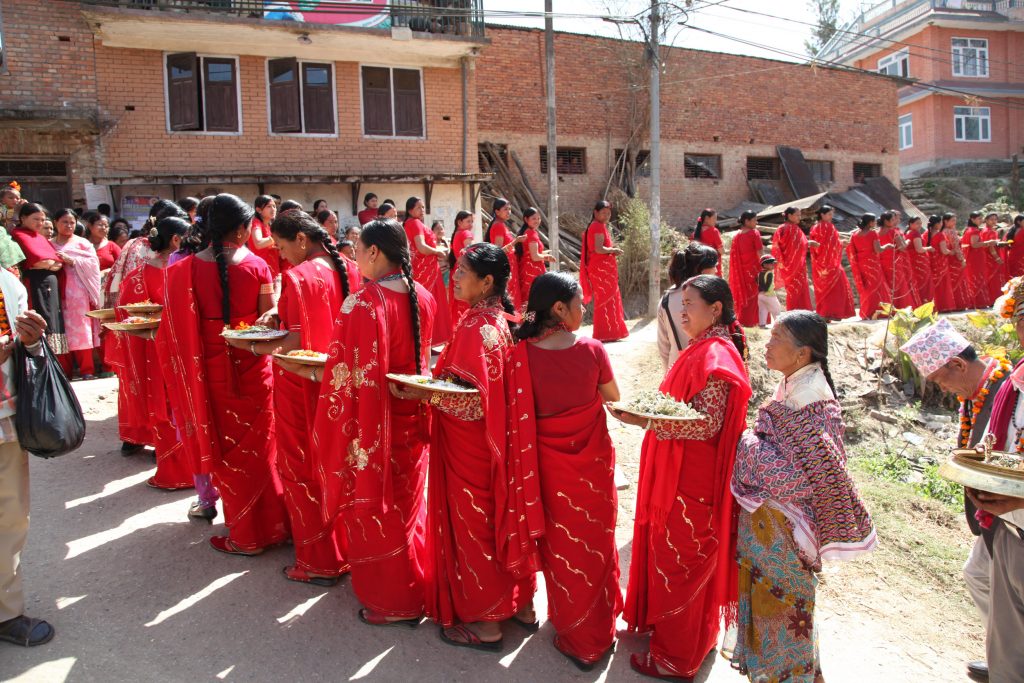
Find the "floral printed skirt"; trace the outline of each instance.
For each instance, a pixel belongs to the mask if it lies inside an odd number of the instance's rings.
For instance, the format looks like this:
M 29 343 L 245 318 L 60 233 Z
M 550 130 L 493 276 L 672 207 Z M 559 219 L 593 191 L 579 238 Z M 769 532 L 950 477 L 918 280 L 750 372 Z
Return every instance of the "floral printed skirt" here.
M 813 683 L 816 673 L 820 672 L 817 635 L 814 625 L 814 603 L 817 577 L 799 557 L 790 525 L 781 512 L 764 504 L 752 514 L 741 510 L 738 527 L 737 550 L 739 569 L 739 587 L 737 641 L 731 657 L 732 666 L 748 677 L 754 683 Z

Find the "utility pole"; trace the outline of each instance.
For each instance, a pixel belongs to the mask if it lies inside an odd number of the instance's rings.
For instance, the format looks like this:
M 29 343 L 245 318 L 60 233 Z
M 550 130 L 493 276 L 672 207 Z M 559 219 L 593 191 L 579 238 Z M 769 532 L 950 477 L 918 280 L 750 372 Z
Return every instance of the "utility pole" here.
M 549 246 L 554 259 L 552 269 L 558 271 L 560 266 L 559 236 L 557 152 L 556 130 L 555 62 L 552 5 L 554 0 L 545 0 L 545 39 L 547 110 L 547 148 L 549 199 L 547 211 Z
M 650 30 L 648 52 L 650 63 L 650 157 L 651 171 L 650 236 L 651 242 L 648 302 L 648 315 L 653 317 L 657 315 L 660 297 L 661 267 L 660 242 L 660 225 L 661 221 L 660 206 L 660 68 L 659 40 L 660 30 L 659 0 L 651 0 Z

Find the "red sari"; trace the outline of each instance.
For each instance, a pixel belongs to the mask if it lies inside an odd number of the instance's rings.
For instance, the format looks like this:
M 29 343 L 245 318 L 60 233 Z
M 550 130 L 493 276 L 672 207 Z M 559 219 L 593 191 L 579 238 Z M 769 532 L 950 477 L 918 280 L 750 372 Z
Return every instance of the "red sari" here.
M 833 223 L 820 221 L 810 230 L 810 239 L 818 243 L 819 247 L 812 247 L 812 277 L 815 294 L 817 313 L 827 319 L 840 320 L 854 315 L 853 299 L 846 273 L 842 265 L 843 247 L 838 232 Z
M 950 259 L 955 259 L 955 254 L 945 255 L 940 251 L 943 244 L 949 246 L 949 236 L 942 230 L 937 230 L 931 239 L 932 250 L 931 255 L 932 288 L 937 312 L 947 312 L 956 310 L 956 303 L 953 296 L 950 268 Z
M 615 254 L 599 254 L 594 252 L 596 245 L 596 237 L 601 234 L 604 238 L 603 247 L 610 248 L 614 247 L 608 225 L 594 220 L 583 234 L 580 270 L 580 281 L 583 293 L 583 303 L 588 304 L 593 297 L 593 328 L 592 337 L 600 341 L 613 341 L 626 338 L 629 334 L 625 321 L 623 304 L 618 279 L 617 258 Z
M 972 239 L 977 238 L 981 241 L 981 230 L 976 226 L 968 225 L 960 239 L 961 250 L 965 257 L 966 263 L 964 267 L 963 274 L 970 297 L 968 308 L 990 308 L 995 298 L 989 299 L 987 276 L 990 265 L 986 256 L 989 248 L 975 248 L 971 246 Z
M 1002 293 L 1002 287 L 1010 278 L 1007 269 L 1006 260 L 1007 256 L 1005 248 L 990 247 L 983 250 L 985 264 L 983 281 L 987 296 L 987 302 L 986 307 L 990 307 Z M 981 241 L 996 241 L 1000 239 L 997 231 L 986 224 L 981 230 L 980 237 Z
M 786 291 L 786 310 L 813 310 L 808 282 L 806 261 L 808 249 L 807 238 L 798 224 L 787 222 L 778 228 L 772 239 L 772 254 L 778 262 L 777 271 L 778 282 Z
M 432 566 L 433 580 L 426 597 L 427 615 L 446 628 L 458 623 L 507 620 L 532 601 L 540 562 L 532 542 L 544 529 L 537 475 L 536 451 L 529 448 L 509 448 L 509 427 L 517 428 L 516 420 L 509 420 L 508 364 L 512 349 L 512 337 L 499 301 L 495 298 L 479 302 L 464 315 L 433 371 L 436 377 L 456 379 L 477 389 L 480 394 L 433 401 L 433 430 L 429 473 L 427 557 Z
M 374 208 L 365 208 L 357 213 L 357 219 L 360 225 L 364 225 L 376 219 L 378 215 L 378 209 Z
M 313 427 L 321 385 L 295 374 L 278 369 L 274 381 L 274 401 L 276 436 L 278 448 L 277 469 L 283 489 L 285 506 L 290 519 L 297 566 L 309 573 L 324 576 L 337 576 L 347 571 L 344 539 L 336 536 L 336 526 L 333 519 L 325 522 L 322 512 L 322 500 L 314 469 Z M 282 277 L 282 293 L 277 306 L 282 328 L 300 334 L 300 348 L 325 353 L 332 338 L 335 319 L 341 308 L 342 292 L 338 274 L 323 259 L 311 259 L 289 269 Z M 356 291 L 360 284 L 357 270 L 350 267 L 346 273 L 350 291 Z
M 893 245 L 893 249 L 889 249 L 879 254 L 882 270 L 882 276 L 892 293 L 890 302 L 897 308 L 905 308 L 913 305 L 913 299 L 910 281 L 912 275 L 910 269 L 910 263 L 906 256 L 906 251 L 899 249 L 896 245 L 897 228 L 893 227 L 886 230 L 878 230 L 879 242 L 882 246 Z
M 720 231 L 716 226 L 703 225 L 701 228 L 701 235 L 699 242 L 714 249 L 720 256 L 716 268 L 717 276 L 721 278 L 723 271 L 723 250 L 724 246 Z
M 730 288 L 734 297 L 736 316 L 742 326 L 753 327 L 758 324 L 758 298 L 757 278 L 761 269 L 760 258 L 763 247 L 760 234 L 755 228 L 748 230 L 740 230 L 733 239 L 729 255 L 730 270 L 729 275 Z
M 882 303 L 891 302 L 891 297 L 888 282 L 883 275 L 881 261 L 874 247 L 880 243 L 878 233 L 874 230 L 857 229 L 852 232 L 847 250 L 855 285 L 859 294 L 859 313 L 861 318 L 867 320 L 872 319 L 879 310 Z
M 120 409 L 118 416 L 122 434 L 140 438 L 127 438 L 128 442 L 154 444 L 157 470 L 151 482 L 155 487 L 171 489 L 193 488 L 192 458 L 177 434 L 167 393 L 167 382 L 162 371 L 156 342 L 125 334 L 114 333 L 120 337 L 120 347 L 124 354 L 124 369 L 119 387 L 128 397 L 123 413 Z M 119 305 L 149 301 L 164 305 L 164 269 L 145 264 L 127 274 L 120 284 Z M 118 321 L 122 321 L 131 314 L 119 308 L 114 311 Z
M 949 265 L 949 275 L 952 283 L 953 299 L 957 310 L 967 310 L 975 307 L 975 295 L 973 285 L 967 277 L 966 257 L 960 243 L 960 237 L 956 230 L 952 229 L 947 233 L 952 253 L 947 257 Z
M 653 431 L 646 434 L 642 448 L 631 565 L 624 617 L 632 630 L 654 631 L 649 649 L 656 662 L 675 676 L 693 677 L 717 642 L 721 620 L 735 622 L 738 582 L 735 524 L 738 510 L 730 489 L 737 442 L 745 427 L 746 412 L 751 390 L 743 360 L 722 326 L 690 341 L 664 379 L 659 390 L 688 403 L 714 378 L 728 387 L 721 430 L 707 440 L 680 438 L 659 439 Z
M 1007 279 L 1019 276 L 1024 274 L 1024 227 L 1015 234 L 1013 238 L 1007 237 L 1007 240 L 1012 242 L 1007 250 L 1006 262 L 1007 274 Z
M 914 307 L 918 307 L 933 299 L 931 264 L 931 258 L 928 252 L 921 253 L 917 251 L 915 241 L 920 242 L 922 247 L 928 247 L 928 239 L 926 233 L 908 228 L 905 234 L 905 238 L 908 242 L 907 255 L 910 264 L 911 280 L 911 289 Z
M 534 280 L 539 276 L 547 272 L 547 266 L 545 260 L 534 261 L 531 256 L 531 245 L 536 244 L 539 253 L 543 253 L 544 245 L 536 229 L 527 228 L 525 232 L 526 240 L 522 245 L 523 253 L 519 259 L 520 308 L 525 308 L 528 302 L 530 289 Z
M 517 237 L 502 220 L 495 220 L 490 226 L 487 236 L 489 242 L 495 245 L 498 238 L 502 239 L 502 248 L 509 260 L 511 269 L 510 277 L 506 288 L 516 310 L 520 310 L 525 302 L 521 300 L 521 289 L 519 283 L 519 260 L 515 251 L 513 243 Z
M 108 240 L 101 246 L 95 248 L 96 254 L 99 261 L 99 267 L 101 272 L 106 271 L 112 267 L 120 256 L 122 249 L 115 243 Z
M 222 290 L 217 264 L 191 256 L 165 269 L 165 306 L 157 339 L 165 374 L 174 378 L 172 401 L 182 413 L 181 437 L 194 458 L 193 472 L 212 475 L 224 505 L 225 521 L 231 541 L 241 550 L 254 551 L 283 541 L 289 536 L 279 481 L 273 466 L 276 460 L 272 393 L 273 371 L 270 356 L 255 356 L 247 350 L 228 346 L 220 335 L 224 326 L 221 314 Z M 273 276 L 265 261 L 248 252 L 240 263 L 228 266 L 232 327 L 242 322 L 253 324 L 258 316 L 258 296 L 273 292 Z
M 408 218 L 403 225 L 408 239 L 412 262 L 413 276 L 415 281 L 420 283 L 432 296 L 437 306 L 431 343 L 436 346 L 446 343 L 450 338 L 452 326 L 446 290 L 437 256 L 430 254 L 421 254 L 417 248 L 415 237 L 422 236 L 426 246 L 437 248 L 436 239 L 432 231 L 419 219 Z
M 571 348 L 555 350 L 542 349 L 528 342 L 518 343 L 512 354 L 512 384 L 523 392 L 517 394 L 512 413 L 525 417 L 519 423 L 518 441 L 536 445 L 540 484 L 540 494 L 546 522 L 545 533 L 538 541 L 548 598 L 548 617 L 556 629 L 559 649 L 586 662 L 598 661 L 614 642 L 616 617 L 623 611 L 615 531 L 617 514 L 617 494 L 614 483 L 615 451 L 606 425 L 606 417 L 598 386 L 614 380 L 607 353 L 600 342 L 581 336 Z
M 423 493 L 426 475 L 430 417 L 420 402 L 400 399 L 390 395 L 386 373 L 417 374 L 409 293 L 395 292 L 374 281 L 345 300 L 335 326 L 313 432 L 313 458 L 317 479 L 323 494 L 322 518 L 328 522 L 339 517 L 345 531 L 353 590 L 362 605 L 388 617 L 413 618 L 423 615 L 425 572 L 424 540 L 426 511 Z M 419 366 L 426 367 L 436 306 L 432 296 L 416 282 L 421 341 Z
M 275 278 L 281 273 L 281 258 L 279 250 L 273 244 L 269 247 L 260 249 L 256 247 L 256 240 L 271 237 L 271 232 L 269 228 L 262 220 L 259 215 L 255 215 L 252 220 L 250 237 L 247 245 L 250 251 L 265 262 Z
M 451 324 L 453 328 L 456 326 L 464 313 L 468 309 L 468 305 L 465 301 L 455 298 L 454 293 L 454 272 L 449 274 L 448 291 Z M 457 264 L 459 258 L 463 255 L 465 249 L 473 243 L 473 234 L 471 230 L 459 230 L 455 234 L 452 240 L 451 250 Z

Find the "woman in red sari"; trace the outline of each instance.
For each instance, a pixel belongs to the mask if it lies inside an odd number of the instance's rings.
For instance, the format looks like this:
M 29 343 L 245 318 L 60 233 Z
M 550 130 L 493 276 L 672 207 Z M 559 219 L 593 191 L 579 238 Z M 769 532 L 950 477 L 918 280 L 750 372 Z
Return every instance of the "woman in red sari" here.
M 524 242 L 525 238 L 515 236 L 507 224 L 511 216 L 512 207 L 507 199 L 499 197 L 495 199 L 492 205 L 492 213 L 493 219 L 485 232 L 483 241 L 496 245 L 504 250 L 511 266 L 511 274 L 508 286 L 509 295 L 516 310 L 520 310 L 522 302 L 520 298 L 521 290 L 519 282 L 519 264 L 515 247 Z
M 992 212 L 985 216 L 985 221 L 981 228 L 980 238 L 982 242 L 989 243 L 989 247 L 983 251 L 985 258 L 984 281 L 990 306 L 1002 293 L 1002 286 L 1010 279 L 1006 265 L 1007 250 L 999 235 L 998 228 L 999 214 Z
M 950 252 L 947 256 L 948 269 L 951 285 L 955 310 L 961 311 L 975 308 L 975 294 L 973 284 L 967 276 L 966 257 L 961 244 L 961 237 L 956 224 L 957 216 L 952 213 L 945 213 L 942 217 L 942 230 L 946 235 Z
M 376 219 L 378 213 L 379 197 L 374 193 L 370 192 L 365 194 L 363 201 L 364 209 L 360 210 L 357 215 L 357 219 L 360 225 L 364 225 Z
M 931 256 L 932 249 L 928 244 L 928 233 L 924 230 L 921 217 L 916 216 L 909 219 L 905 237 L 907 244 L 907 255 L 910 262 L 912 305 L 916 308 L 933 299 L 931 264 Z
M 855 231 L 851 234 L 847 252 L 854 280 L 859 296 L 859 315 L 864 320 L 874 319 L 879 313 L 881 304 L 891 302 L 890 286 L 883 275 L 880 256 L 885 251 L 893 248 L 892 245 L 881 246 L 876 228 L 877 219 L 874 214 L 868 213 L 862 216 Z
M 519 265 L 520 309 L 525 306 L 529 298 L 530 287 L 535 279 L 547 271 L 547 263 L 555 261 L 554 256 L 549 252 L 544 250 L 544 246 L 538 231 L 541 221 L 540 211 L 534 207 L 529 207 L 523 213 L 524 224 L 518 235 L 525 238 L 525 242 L 515 245 L 516 259 Z
M 452 247 L 448 254 L 449 271 L 448 286 L 448 299 L 450 307 L 450 317 L 453 328 L 457 325 L 463 314 L 468 308 L 466 302 L 455 297 L 453 292 L 454 286 L 454 278 L 450 276 L 454 273 L 458 259 L 462 256 L 466 248 L 474 242 L 473 227 L 473 214 L 467 211 L 459 211 L 455 218 L 453 231 L 450 242 Z
M 406 203 L 406 217 L 404 228 L 409 244 L 414 278 L 434 297 L 437 308 L 431 342 L 432 346 L 445 344 L 450 338 L 452 326 L 446 292 L 438 258 L 446 256 L 448 251 L 437 247 L 435 236 L 422 221 L 425 211 L 424 203 L 420 197 L 410 197 Z
M 942 228 L 942 219 L 938 216 L 931 216 L 929 220 L 928 231 L 931 235 L 930 245 L 932 249 L 931 256 L 932 286 L 936 312 L 942 313 L 957 310 L 956 304 L 953 293 L 950 268 L 950 259 L 955 258 L 948 236 Z
M 991 307 L 996 297 L 990 295 L 988 277 L 993 271 L 1001 277 L 998 266 L 993 257 L 995 248 L 998 243 L 998 236 L 990 241 L 985 241 L 982 237 L 982 213 L 978 210 L 969 214 L 965 230 L 960 239 L 960 246 L 965 258 L 964 278 L 968 281 L 968 289 L 972 296 L 969 308 L 983 309 Z
M 162 371 L 154 330 L 138 332 L 118 332 L 124 363 L 122 391 L 131 391 L 131 400 L 124 406 L 119 406 L 119 420 L 147 435 L 142 443 L 151 443 L 155 446 L 156 472 L 146 483 L 152 488 L 174 490 L 193 488 L 193 464 L 191 456 L 178 436 L 168 397 L 167 380 Z M 164 306 L 164 271 L 169 255 L 180 248 L 182 239 L 191 227 L 185 219 L 173 216 L 160 219 L 146 237 L 153 254 L 145 263 L 127 274 L 121 283 L 119 301 L 120 306 L 135 303 L 150 302 Z M 131 314 L 119 306 L 115 311 L 118 321 L 122 321 Z M 128 415 L 120 414 L 125 409 Z
M 663 380 L 659 390 L 689 404 L 708 417 L 689 422 L 650 420 L 612 410 L 617 419 L 647 428 L 642 449 L 631 562 L 624 617 L 632 630 L 652 631 L 649 652 L 631 657 L 631 667 L 643 675 L 659 678 L 669 676 L 692 678 L 717 644 L 721 620 L 734 621 L 737 596 L 735 505 L 730 488 L 737 443 L 745 427 L 746 412 L 751 390 L 744 362 L 745 343 L 742 330 L 734 318 L 733 300 L 725 280 L 703 274 L 684 283 L 682 325 L 692 339 Z
M 283 489 L 285 506 L 289 515 L 296 559 L 295 565 L 283 568 L 286 579 L 324 586 L 334 585 L 347 570 L 343 538 L 336 538 L 336 524 L 323 518 L 320 491 L 314 468 L 313 428 L 320 388 L 321 370 L 279 360 L 280 365 L 299 372 L 277 372 L 274 381 L 275 434 L 278 448 L 277 469 Z M 339 254 L 329 234 L 305 212 L 293 211 L 278 216 L 269 227 L 278 251 L 292 266 L 282 275 L 282 293 L 276 309 L 267 312 L 258 322 L 287 330 L 289 335 L 281 340 L 249 343 L 229 339 L 229 345 L 263 354 L 303 350 L 326 353 L 342 301 L 360 286 L 358 269 Z
M 880 255 L 883 277 L 892 294 L 891 303 L 897 308 L 905 308 L 913 305 L 913 298 L 910 280 L 912 276 L 909 261 L 906 254 L 907 243 L 899 229 L 897 212 L 887 211 L 880 214 L 878 235 L 880 244 L 884 247 L 892 245 L 891 249 L 885 249 Z
M 758 324 L 758 275 L 761 271 L 760 258 L 763 251 L 763 244 L 757 226 L 756 211 L 744 211 L 739 218 L 740 231 L 734 236 L 730 249 L 729 260 L 730 267 L 729 282 L 735 303 L 736 316 L 742 326 L 753 327 Z
M 19 265 L 25 285 L 29 294 L 29 306 L 43 317 L 46 323 L 46 341 L 55 355 L 59 356 L 68 352 L 61 300 L 62 283 L 65 276 L 63 269 L 64 262 L 46 237 L 42 233 L 46 215 L 42 207 L 33 203 L 23 203 L 18 209 L 18 225 L 11 231 L 11 237 L 21 249 L 25 258 Z
M 623 253 L 622 249 L 614 246 L 608 226 L 613 208 L 610 202 L 602 200 L 595 205 L 593 212 L 593 220 L 582 236 L 582 248 L 580 268 L 580 279 L 585 305 L 594 299 L 592 337 L 603 342 L 615 341 L 626 338 L 629 333 L 625 323 L 624 310 L 618 279 L 617 256 Z
M 100 263 L 101 276 L 105 276 L 120 256 L 121 248 L 116 244 L 108 240 L 109 224 L 107 217 L 95 211 L 87 211 L 82 217 L 85 224 L 85 236 L 93 245 Z
M 365 225 L 356 239 L 355 250 L 359 271 L 368 283 L 345 299 L 333 330 L 312 435 L 312 466 L 322 497 L 321 519 L 329 524 L 338 519 L 343 529 L 353 591 L 364 607 L 359 612 L 360 621 L 370 625 L 418 625 L 424 610 L 425 557 L 423 547 L 427 506 L 423 494 L 426 476 L 429 417 L 420 402 L 389 396 L 387 373 L 417 374 L 427 367 L 436 304 L 428 291 L 414 280 L 408 243 L 402 226 L 396 220 L 375 220 Z M 315 380 L 320 373 L 307 367 L 296 370 Z
M 603 402 L 619 400 L 619 392 L 604 345 L 594 339 L 575 335 L 583 319 L 582 293 L 575 278 L 563 273 L 546 273 L 534 280 L 528 303 L 526 321 L 514 334 L 520 340 L 512 354 L 513 414 L 526 416 L 512 433 L 512 449 L 536 444 L 541 498 L 546 523 L 544 534 L 538 541 L 548 599 L 548 617 L 556 629 L 555 647 L 583 671 L 590 671 L 615 642 L 615 622 L 622 609 L 616 540 L 617 494 L 614 481 L 615 451 L 608 431 Z
M 849 283 L 842 262 L 844 248 L 838 232 L 832 222 L 833 210 L 831 206 L 824 205 L 817 210 L 818 221 L 811 229 L 809 242 L 812 259 L 812 277 L 818 314 L 827 320 L 834 321 L 840 320 L 853 316 L 855 312 Z
M 1024 275 L 1024 232 L 1020 232 L 1024 226 L 1024 214 L 1017 214 L 1014 219 L 1013 225 L 1008 232 L 1005 239 L 1008 243 L 1006 265 L 1008 279 L 1017 276 Z
M 273 422 L 273 368 L 269 357 L 228 346 L 220 334 L 226 326 L 251 325 L 273 305 L 274 276 L 265 262 L 246 249 L 254 210 L 234 195 L 220 193 L 211 203 L 201 226 L 211 245 L 193 256 L 186 257 L 165 270 L 165 303 L 157 339 L 166 376 L 174 376 L 174 402 L 183 409 L 182 438 L 195 459 L 194 472 L 211 475 L 222 499 L 228 535 L 211 537 L 210 546 L 223 553 L 252 556 L 288 538 L 287 519 L 274 466 L 276 455 Z
M 794 207 L 789 207 L 784 212 L 785 223 L 778 228 L 772 239 L 772 254 L 778 263 L 777 272 L 779 286 L 786 290 L 786 310 L 813 310 L 807 274 L 807 255 L 809 243 L 799 223 L 800 217 L 800 210 Z
M 269 195 L 259 195 L 254 202 L 255 215 L 253 219 L 250 235 L 247 245 L 250 251 L 266 263 L 275 279 L 281 274 L 281 257 L 275 246 L 269 227 L 276 218 L 278 211 L 277 204 L 274 198 Z M 275 296 L 280 286 L 275 283 Z
M 513 421 L 506 407 L 510 399 L 508 368 L 513 342 L 508 322 L 515 312 L 506 289 L 512 271 L 504 250 L 486 242 L 470 246 L 459 260 L 455 274 L 455 295 L 471 304 L 433 370 L 435 377 L 476 389 L 473 395 L 430 394 L 433 422 L 428 487 L 427 560 L 432 578 L 426 597 L 426 614 L 441 625 L 441 638 L 450 645 L 488 651 L 502 650 L 501 621 L 512 619 L 532 633 L 539 627 L 532 603 L 540 561 L 534 540 L 544 529 L 535 450 L 509 448 L 508 431 Z M 397 395 L 424 398 L 424 390 L 401 392 Z
M 717 212 L 711 208 L 705 208 L 701 213 L 696 223 L 694 230 L 693 239 L 706 245 L 716 250 L 719 254 L 719 260 L 717 268 L 717 276 L 722 277 L 722 265 L 725 253 L 723 241 L 720 232 L 717 227 Z

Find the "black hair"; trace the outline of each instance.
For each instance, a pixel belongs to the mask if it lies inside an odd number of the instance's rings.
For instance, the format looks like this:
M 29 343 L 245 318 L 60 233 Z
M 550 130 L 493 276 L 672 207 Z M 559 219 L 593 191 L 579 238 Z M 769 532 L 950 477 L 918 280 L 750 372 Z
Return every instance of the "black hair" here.
M 259 211 L 266 207 L 268 204 L 275 201 L 275 198 L 271 195 L 264 194 L 257 197 L 254 201 L 253 205 L 256 211 Z
M 189 196 L 184 198 L 183 198 L 177 202 L 178 206 L 187 213 L 197 208 L 199 204 L 200 200 L 194 197 Z
M 912 217 L 908 217 L 908 219 L 907 223 L 908 227 L 915 223 L 919 222 L 923 221 L 922 220 L 921 216 L 910 216 Z
M 217 195 L 210 204 L 202 224 L 202 231 L 213 251 L 218 268 L 222 289 L 222 316 L 224 324 L 231 325 L 231 300 L 229 290 L 227 256 L 224 251 L 223 239 L 240 226 L 249 226 L 255 214 L 254 209 L 235 195 L 223 193 Z
M 941 218 L 944 226 L 945 222 L 949 220 L 955 219 L 956 214 L 952 212 L 946 212 L 942 214 Z
M 129 230 L 129 234 L 140 234 L 144 237 L 148 236 L 150 231 L 161 218 L 173 216 L 185 219 L 186 221 L 190 218 L 187 213 L 181 209 L 179 205 L 171 201 L 162 199 L 154 203 L 149 212 L 148 217 L 139 231 Z M 88 223 L 88 215 L 82 216 Z
M 1013 240 L 1016 234 L 1021 227 L 1024 222 L 1024 214 L 1017 214 L 1014 218 L 1013 225 L 1008 232 L 1006 236 L 1006 240 Z
M 73 217 L 78 223 L 78 217 L 74 210 L 70 208 L 65 208 L 58 211 L 53 215 L 51 219 L 56 226 L 56 222 L 65 216 L 69 215 Z
M 522 216 L 523 220 L 523 224 L 517 233 L 517 236 L 523 236 L 528 228 L 528 226 L 525 220 L 540 213 L 539 209 L 531 206 L 524 210 Z M 517 257 L 522 257 L 524 252 L 522 244 L 516 244 L 514 248 Z
M 184 237 L 190 229 L 190 225 L 187 220 L 176 216 L 168 216 L 158 220 L 155 227 L 151 228 L 147 236 L 150 247 L 155 252 L 160 253 L 169 247 L 174 236 Z
M 879 215 L 879 227 L 885 226 L 884 225 L 895 218 L 896 216 L 895 212 L 888 210 Z
M 402 225 L 395 219 L 377 219 L 364 225 L 360 233 L 359 240 L 367 247 L 376 246 L 388 261 L 400 266 L 409 291 L 411 317 L 414 346 L 414 362 L 417 374 L 421 369 L 421 332 L 416 284 L 413 278 L 409 243 Z
M 757 218 L 757 212 L 750 210 L 746 210 L 741 213 L 739 217 L 739 224 L 741 228 L 749 220 Z
M 690 242 L 684 250 L 673 252 L 668 271 L 669 278 L 675 287 L 679 287 L 690 278 L 700 274 L 703 270 L 716 267 L 720 259 L 718 252 L 710 246 L 695 242 Z
M 745 335 L 735 316 L 734 300 L 727 281 L 722 278 L 712 275 L 698 275 L 683 282 L 682 289 L 694 288 L 706 304 L 722 303 L 722 312 L 718 322 L 726 326 L 729 331 L 731 339 L 742 357 L 746 360 L 747 354 L 747 347 Z
M 783 213 L 784 217 L 787 217 L 794 214 L 800 214 L 800 209 L 795 207 L 791 206 L 785 209 Z
M 604 209 L 612 209 L 612 203 L 606 200 L 600 200 L 596 202 L 592 211 L 592 214 Z
M 350 240 L 345 239 L 338 242 L 337 247 L 339 251 L 347 247 L 354 247 L 354 243 Z
M 473 215 L 472 213 L 464 210 L 457 212 L 454 220 L 454 224 L 450 240 L 450 248 L 447 257 L 450 269 L 454 269 L 456 264 L 456 259 L 453 246 L 456 234 L 459 230 L 459 226 L 460 222 Z
M 443 230 L 443 220 L 439 219 L 436 219 L 432 221 L 431 226 L 431 231 L 440 226 Z
M 490 242 L 491 231 L 492 227 L 497 220 L 496 215 L 497 212 L 510 204 L 508 200 L 503 197 L 499 197 L 494 199 L 491 212 L 492 218 L 491 222 L 489 223 L 484 235 L 484 242 Z
M 717 212 L 711 208 L 704 208 L 696 222 L 694 232 L 693 239 L 700 241 L 704 223 L 708 217 L 715 216 Z
M 551 309 L 556 303 L 561 302 L 567 305 L 580 293 L 580 286 L 576 279 L 567 273 L 559 272 L 548 272 L 540 275 L 534 280 L 530 288 L 527 306 L 527 314 L 532 313 L 534 318 L 523 322 L 515 332 L 516 339 L 522 340 L 537 337 L 553 324 Z
M 125 223 L 118 222 L 118 224 L 112 225 L 108 233 L 108 240 L 115 242 L 122 235 L 128 236 L 129 232 L 129 226 Z M 79 234 L 78 229 L 80 225 L 82 232 L 80 236 L 84 236 L 84 225 L 77 221 L 76 226 L 76 234 Z
M 76 222 L 74 233 L 77 236 L 85 238 L 86 230 L 84 225 L 79 219 Z M 120 225 L 115 228 L 116 233 L 120 234 L 121 232 L 128 233 L 128 228 L 124 226 Z M 113 241 L 112 236 L 116 236 L 114 231 L 108 233 L 108 240 Z
M 382 217 L 391 209 L 396 208 L 394 204 L 389 201 L 386 201 L 378 205 L 378 217 Z
M 83 213 L 81 217 L 87 226 L 87 230 L 91 230 L 92 226 L 100 220 L 106 217 L 97 211 L 93 210 L 90 210 Z
M 858 222 L 857 227 L 861 229 L 867 229 L 872 222 L 877 222 L 878 218 L 875 214 L 869 212 L 862 215 Z
M 364 195 L 363 202 L 363 206 L 367 206 L 372 199 L 377 198 L 377 194 L 369 192 Z
M 977 351 L 973 345 L 969 345 L 960 352 L 957 357 L 962 359 L 967 362 L 972 362 L 977 361 L 979 357 Z
M 986 214 L 985 213 L 984 219 L 986 220 L 995 215 L 998 220 L 999 216 L 998 212 L 992 211 L 991 211 Z
M 111 233 L 119 226 L 123 226 L 126 233 L 131 230 L 131 225 L 129 221 L 123 217 L 119 217 L 114 219 L 110 222 Z
M 980 228 L 980 224 L 976 221 L 982 217 L 982 211 L 974 211 L 969 214 L 967 223 L 969 227 L 973 227 Z
M 821 220 L 824 214 L 829 213 L 834 211 L 834 208 L 830 205 L 824 204 L 816 210 L 816 216 L 817 220 Z
M 514 314 L 515 310 L 507 289 L 508 282 L 511 275 L 511 264 L 503 249 L 495 245 L 485 242 L 470 245 L 463 254 L 466 264 L 475 275 L 481 279 L 491 275 L 493 279 L 493 296 L 499 297 L 506 313 Z
M 934 233 L 937 226 L 941 227 L 942 220 L 940 216 L 936 215 L 929 215 L 927 223 L 927 232 L 930 238 Z
M 106 203 L 101 203 L 97 205 L 97 211 L 102 214 L 109 218 L 111 214 L 112 210 L 110 204 Z
M 28 203 L 22 204 L 18 212 L 19 223 L 23 219 L 36 213 L 43 213 L 45 217 L 46 212 L 39 203 Z
M 358 225 L 350 225 L 345 229 L 343 234 L 347 237 L 353 230 L 359 232 L 362 228 Z
M 342 296 L 343 301 L 350 293 L 347 265 L 341 257 L 330 236 L 324 229 L 321 224 L 313 220 L 308 214 L 298 211 L 284 212 L 274 220 L 270 227 L 271 233 L 293 242 L 299 233 L 305 234 L 310 240 L 319 244 L 328 254 L 334 265 L 340 281 Z
M 397 205 L 395 201 L 391 199 L 386 198 L 383 202 L 389 204 L 395 207 L 397 207 Z
M 163 199 L 159 199 L 151 206 L 147 216 L 154 217 L 171 209 L 179 209 L 178 205 L 169 200 Z
M 313 203 L 313 211 L 318 213 L 319 209 L 318 208 L 321 203 L 327 203 L 327 200 L 323 199 L 316 199 Z
M 811 361 L 819 363 L 834 397 L 838 399 L 838 394 L 828 366 L 828 328 L 826 320 L 816 312 L 805 310 L 794 310 L 782 314 L 775 323 L 781 324 L 792 337 L 798 346 L 809 348 L 811 353 Z
M 328 210 L 322 210 L 316 213 L 316 220 L 321 226 L 325 225 L 327 220 L 334 215 L 332 211 Z
M 284 213 L 293 209 L 304 210 L 303 206 L 300 202 L 293 200 L 288 199 L 282 202 L 279 207 L 279 213 Z
M 422 200 L 419 196 L 411 196 L 406 200 L 405 207 L 405 211 L 407 215 Z

